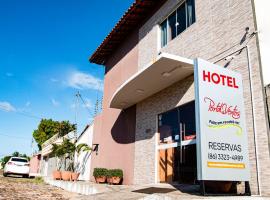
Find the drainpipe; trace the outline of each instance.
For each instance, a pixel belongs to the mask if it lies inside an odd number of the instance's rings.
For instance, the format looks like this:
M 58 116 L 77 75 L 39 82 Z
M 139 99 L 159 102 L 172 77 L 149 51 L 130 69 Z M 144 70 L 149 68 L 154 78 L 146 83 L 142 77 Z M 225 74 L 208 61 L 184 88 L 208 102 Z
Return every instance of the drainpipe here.
M 248 64 L 248 72 L 250 83 L 249 89 L 250 91 L 251 98 L 252 112 L 253 120 L 252 120 L 254 135 L 255 155 L 256 159 L 256 163 L 257 179 L 258 186 L 257 188 L 259 196 L 261 195 L 261 189 L 260 176 L 260 172 L 258 156 L 257 139 L 256 122 L 254 112 L 255 114 L 254 104 L 253 87 L 253 82 L 251 65 L 250 56 L 249 46 L 247 45 L 243 47 L 220 59 L 214 62 L 215 63 L 219 62 L 220 61 L 229 56 L 233 55 L 238 52 L 240 52 L 244 49 L 246 49 L 246 53 Z
M 248 64 L 249 78 L 250 82 L 249 86 L 250 85 L 249 89 L 250 89 L 251 100 L 252 108 L 253 123 L 254 137 L 255 150 L 256 162 L 256 168 L 257 174 L 258 192 L 259 196 L 261 196 L 261 191 L 260 174 L 260 170 L 258 156 L 257 139 L 256 122 L 254 112 L 255 114 L 254 103 L 253 86 L 252 70 L 251 67 L 250 55 L 249 46 L 247 45 L 243 48 L 246 48 L 246 52 Z
M 269 114 L 270 110 L 268 109 L 270 109 L 268 105 L 268 100 L 270 97 L 267 92 L 267 87 L 269 87 L 270 89 L 270 85 L 266 85 L 268 86 L 265 86 L 264 90 L 265 94 L 265 98 L 267 111 L 268 125 L 270 125 L 270 120 L 269 116 L 270 116 Z M 270 147 L 269 145 L 269 149 L 270 151 Z

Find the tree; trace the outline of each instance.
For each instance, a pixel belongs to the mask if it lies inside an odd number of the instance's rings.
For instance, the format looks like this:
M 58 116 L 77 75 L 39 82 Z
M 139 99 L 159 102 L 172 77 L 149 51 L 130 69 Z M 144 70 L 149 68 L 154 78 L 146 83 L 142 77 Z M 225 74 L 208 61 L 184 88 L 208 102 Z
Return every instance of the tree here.
M 43 143 L 54 135 L 57 134 L 59 134 L 59 136 L 63 136 L 76 129 L 76 128 L 75 124 L 72 124 L 68 121 L 64 121 L 58 122 L 60 121 L 54 121 L 51 119 L 42 119 L 39 124 L 37 129 L 33 131 L 33 137 L 37 143 L 40 150 L 41 150 L 41 146 Z
M 84 143 L 81 143 L 77 145 L 76 148 L 76 154 L 77 152 L 76 161 L 74 156 L 73 161 L 73 163 L 72 170 L 77 172 L 80 173 L 80 172 L 83 167 L 84 166 L 80 166 L 79 156 L 81 152 L 91 152 L 92 150 L 92 146 L 91 148 L 88 144 Z M 84 162 L 83 160 L 82 162 Z
M 12 156 L 17 157 L 21 156 L 19 155 L 21 154 L 17 151 L 15 151 L 12 155 Z
M 1 159 L 1 164 L 2 168 L 4 168 L 6 163 L 8 162 L 11 157 L 12 156 L 6 156 Z
M 60 145 L 54 144 L 53 143 L 52 153 L 57 157 L 57 161 L 58 163 L 60 162 L 62 166 L 62 162 L 64 165 L 64 169 L 67 170 L 72 170 L 75 150 L 76 150 L 76 145 L 68 139 L 66 138 L 64 138 L 62 143 Z M 58 170 L 62 167 L 58 165 L 57 168 Z
M 92 151 L 92 148 L 88 145 L 85 143 L 80 144 L 76 146 L 76 144 L 75 144 L 68 139 L 66 138 L 64 138 L 62 143 L 60 144 L 52 144 L 52 150 L 51 154 L 56 157 L 57 161 L 57 171 L 58 169 L 59 171 L 64 163 L 64 169 L 67 170 L 75 171 L 78 166 L 78 163 L 75 164 L 75 152 L 76 152 L 78 157 L 81 152 L 88 152 Z
M 56 157 L 56 159 L 57 165 L 56 163 L 57 170 L 60 170 L 62 166 L 63 162 L 63 157 L 65 154 L 65 149 L 63 149 L 61 145 L 56 144 L 52 144 L 52 150 L 51 154 L 55 157 Z
M 62 136 L 63 136 L 76 129 L 76 125 L 74 124 L 70 124 L 70 122 L 68 121 L 63 121 L 59 123 L 59 127 L 60 127 L 59 131 L 59 135 Z

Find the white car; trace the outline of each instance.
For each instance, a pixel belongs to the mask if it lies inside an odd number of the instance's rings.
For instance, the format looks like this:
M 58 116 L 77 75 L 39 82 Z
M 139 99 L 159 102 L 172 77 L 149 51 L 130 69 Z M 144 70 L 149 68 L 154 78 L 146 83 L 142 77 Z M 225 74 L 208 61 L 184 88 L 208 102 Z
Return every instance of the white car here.
M 3 176 L 6 176 L 11 174 L 16 175 L 21 175 L 26 178 L 30 177 L 29 176 L 29 172 L 30 168 L 29 166 L 29 162 L 26 158 L 20 157 L 11 157 L 9 161 L 6 164 L 4 168 L 4 171 Z

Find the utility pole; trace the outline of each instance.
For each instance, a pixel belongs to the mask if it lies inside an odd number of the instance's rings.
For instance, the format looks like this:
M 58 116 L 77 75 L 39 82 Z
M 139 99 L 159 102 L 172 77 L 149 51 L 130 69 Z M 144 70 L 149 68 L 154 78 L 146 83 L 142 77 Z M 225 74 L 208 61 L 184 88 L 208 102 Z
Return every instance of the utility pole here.
M 77 139 L 77 131 L 78 127 L 77 126 L 78 126 L 77 122 L 78 112 L 79 103 L 79 99 L 81 96 L 79 92 L 80 91 L 78 91 L 75 96 L 76 96 L 75 109 L 75 126 L 76 126 L 75 130 L 74 135 L 76 141 Z
M 98 114 L 99 110 L 99 102 L 98 97 L 97 97 L 95 105 L 94 116 L 94 117 Z
M 33 157 L 34 154 L 34 140 L 32 135 L 31 147 L 32 155 Z

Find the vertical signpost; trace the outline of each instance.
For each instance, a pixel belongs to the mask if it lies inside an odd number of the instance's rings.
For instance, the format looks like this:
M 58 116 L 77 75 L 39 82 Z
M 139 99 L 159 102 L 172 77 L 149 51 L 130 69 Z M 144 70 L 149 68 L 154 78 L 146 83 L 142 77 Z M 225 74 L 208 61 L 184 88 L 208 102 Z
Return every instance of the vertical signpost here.
M 196 115 L 197 149 L 197 178 L 204 183 L 205 180 L 226 181 L 249 181 L 250 177 L 249 170 L 249 160 L 247 135 L 245 119 L 242 78 L 241 74 L 208 62 L 201 59 L 196 59 L 194 67 L 195 93 Z

